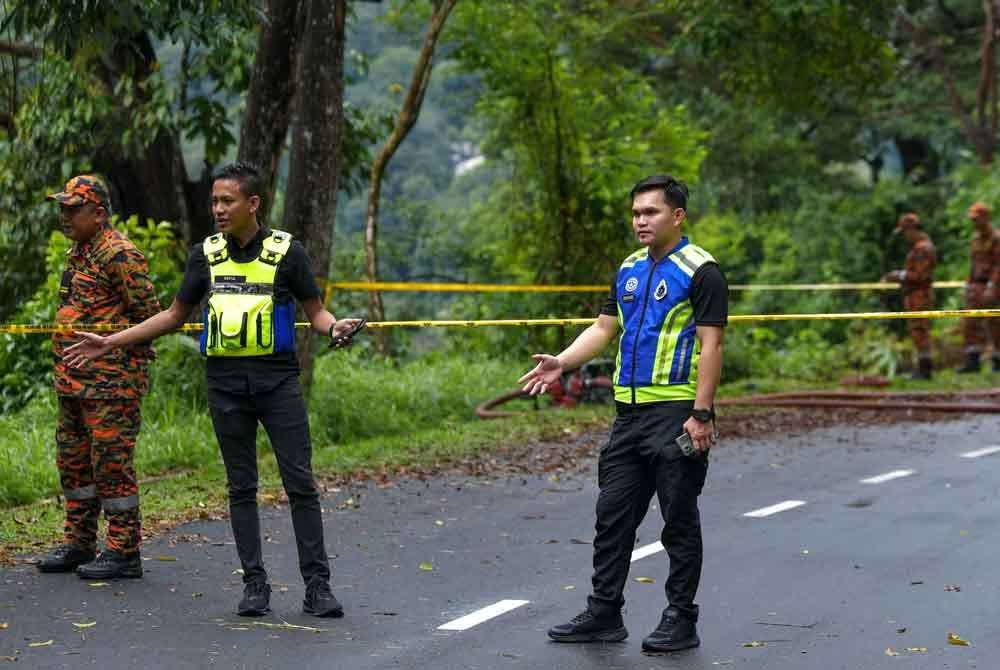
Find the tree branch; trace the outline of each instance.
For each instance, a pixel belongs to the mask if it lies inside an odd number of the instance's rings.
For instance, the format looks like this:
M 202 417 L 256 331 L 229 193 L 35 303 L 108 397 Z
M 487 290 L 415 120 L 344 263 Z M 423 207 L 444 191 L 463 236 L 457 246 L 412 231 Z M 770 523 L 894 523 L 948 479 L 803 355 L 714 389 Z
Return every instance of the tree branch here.
M 43 49 L 32 44 L 5 40 L 0 40 L 0 53 L 10 54 L 19 58 L 32 59 L 39 59 L 44 53 Z

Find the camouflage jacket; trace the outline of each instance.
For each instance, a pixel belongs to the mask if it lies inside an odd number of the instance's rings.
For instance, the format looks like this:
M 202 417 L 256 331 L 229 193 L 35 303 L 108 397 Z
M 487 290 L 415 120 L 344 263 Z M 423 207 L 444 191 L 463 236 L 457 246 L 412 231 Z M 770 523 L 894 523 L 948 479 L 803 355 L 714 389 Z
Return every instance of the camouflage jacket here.
M 971 265 L 968 282 L 986 282 L 991 281 L 997 284 L 1000 280 L 1000 229 L 993 228 L 991 236 L 983 237 L 977 234 L 972 238 L 970 245 Z
M 905 274 L 900 285 L 904 291 L 928 288 L 932 285 L 934 269 L 936 265 L 936 252 L 933 244 L 927 234 L 923 234 L 912 246 L 906 257 L 904 266 Z
M 157 313 L 160 307 L 148 275 L 148 268 L 144 255 L 123 235 L 105 224 L 87 243 L 75 243 L 67 253 L 67 260 L 60 287 L 60 302 L 56 317 L 57 324 L 73 326 L 76 330 L 87 330 L 88 325 L 137 323 Z M 142 397 L 148 390 L 148 361 L 154 357 L 151 345 L 139 345 L 113 351 L 79 369 L 69 369 L 61 359 L 65 348 L 79 339 L 71 333 L 57 333 L 52 336 L 52 351 L 55 357 L 55 388 L 57 395 L 92 399 L 122 399 Z

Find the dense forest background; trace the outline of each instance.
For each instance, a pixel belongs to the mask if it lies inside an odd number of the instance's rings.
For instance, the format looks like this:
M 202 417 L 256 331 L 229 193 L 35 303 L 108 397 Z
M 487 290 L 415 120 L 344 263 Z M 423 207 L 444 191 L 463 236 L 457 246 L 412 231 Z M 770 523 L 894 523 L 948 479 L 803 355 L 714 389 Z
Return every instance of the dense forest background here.
M 731 284 L 874 281 L 903 260 L 905 244 L 891 233 L 900 213 L 916 210 L 939 250 L 938 280 L 964 278 L 971 228 L 963 212 L 976 198 L 1000 206 L 1000 175 L 994 166 L 997 135 L 997 2 L 974 0 L 748 0 L 457 0 L 436 41 L 416 123 L 391 160 L 381 187 L 376 249 L 379 280 L 604 285 L 634 244 L 629 225 L 628 188 L 648 173 L 672 173 L 691 185 L 689 235 L 718 258 Z M 6 0 L 0 41 L 0 322 L 51 322 L 63 241 L 56 231 L 56 209 L 43 198 L 74 174 L 98 170 L 112 180 L 120 223 L 147 252 L 162 301 L 170 302 L 189 246 L 211 230 L 206 194 L 212 170 L 236 158 L 258 161 L 274 182 L 267 222 L 303 238 L 322 276 L 351 281 L 366 278 L 366 220 L 372 162 L 404 105 L 433 15 L 446 3 L 439 1 L 252 0 Z M 804 378 L 824 378 L 846 370 L 892 371 L 908 354 L 903 323 L 839 322 L 731 327 L 725 375 L 728 382 L 789 369 Z M 597 313 L 603 294 L 384 293 L 384 316 L 389 319 L 586 317 Z M 577 333 L 564 328 L 390 330 L 382 352 L 398 363 L 449 352 L 483 358 L 556 350 Z M 900 308 L 897 292 L 733 292 L 732 313 L 859 311 Z M 44 390 L 50 362 L 44 337 L 3 335 L 0 358 L 4 408 L 19 407 Z M 337 314 L 363 314 L 370 308 L 367 294 L 341 291 L 330 302 Z M 934 322 L 942 361 L 958 353 L 956 322 Z M 960 291 L 939 291 L 939 307 L 960 307 Z

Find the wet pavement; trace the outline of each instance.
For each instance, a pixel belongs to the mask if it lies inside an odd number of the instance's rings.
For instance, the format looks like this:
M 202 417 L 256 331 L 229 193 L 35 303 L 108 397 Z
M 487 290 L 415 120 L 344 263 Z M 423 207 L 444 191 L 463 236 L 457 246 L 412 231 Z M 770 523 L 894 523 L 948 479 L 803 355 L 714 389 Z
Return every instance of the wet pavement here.
M 70 575 L 40 575 L 27 563 L 0 571 L 0 666 L 35 668 L 472 668 L 706 668 L 997 668 L 1000 649 L 1000 580 L 996 579 L 1000 543 L 1000 454 L 981 451 L 1000 444 L 1000 418 L 979 416 L 932 423 L 832 427 L 768 439 L 731 439 L 715 450 L 702 503 L 706 556 L 699 599 L 701 648 L 666 656 L 643 655 L 639 642 L 659 621 L 667 564 L 664 552 L 656 551 L 658 510 L 650 510 L 636 545 L 644 556 L 633 561 L 624 616 L 631 637 L 619 644 L 565 645 L 548 642 L 544 630 L 579 613 L 588 593 L 596 484 L 592 459 L 576 474 L 472 478 L 459 476 L 343 488 L 325 499 L 327 546 L 334 556 L 334 589 L 347 611 L 343 620 L 318 619 L 301 614 L 302 593 L 287 506 L 264 507 L 265 557 L 274 589 L 271 615 L 248 620 L 233 614 L 243 587 L 227 523 L 209 521 L 186 525 L 144 546 L 144 579 L 92 583 Z M 508 611 L 491 618 L 479 611 L 503 601 Z M 971 645 L 948 644 L 949 632 Z

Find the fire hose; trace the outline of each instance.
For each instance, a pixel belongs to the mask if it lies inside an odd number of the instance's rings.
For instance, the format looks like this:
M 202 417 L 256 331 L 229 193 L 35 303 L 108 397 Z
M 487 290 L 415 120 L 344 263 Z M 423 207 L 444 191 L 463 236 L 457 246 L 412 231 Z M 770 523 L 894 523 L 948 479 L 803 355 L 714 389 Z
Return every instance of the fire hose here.
M 716 399 L 716 406 L 810 407 L 879 410 L 907 410 L 952 413 L 1000 413 L 1000 402 L 984 402 L 980 400 L 1000 397 L 1000 388 L 943 393 L 934 391 L 888 392 L 816 391 L 785 392 L 732 398 Z M 520 389 L 514 389 L 483 403 L 477 407 L 476 414 L 482 419 L 502 418 L 519 415 L 524 413 L 494 409 L 511 400 L 530 397 Z M 558 382 L 549 388 L 555 401 L 550 408 L 574 406 L 579 399 L 573 400 L 574 387 L 571 383 L 567 394 L 567 385 Z M 582 381 L 591 389 L 613 389 L 610 378 L 597 376 Z M 969 398 L 961 402 L 956 398 Z

